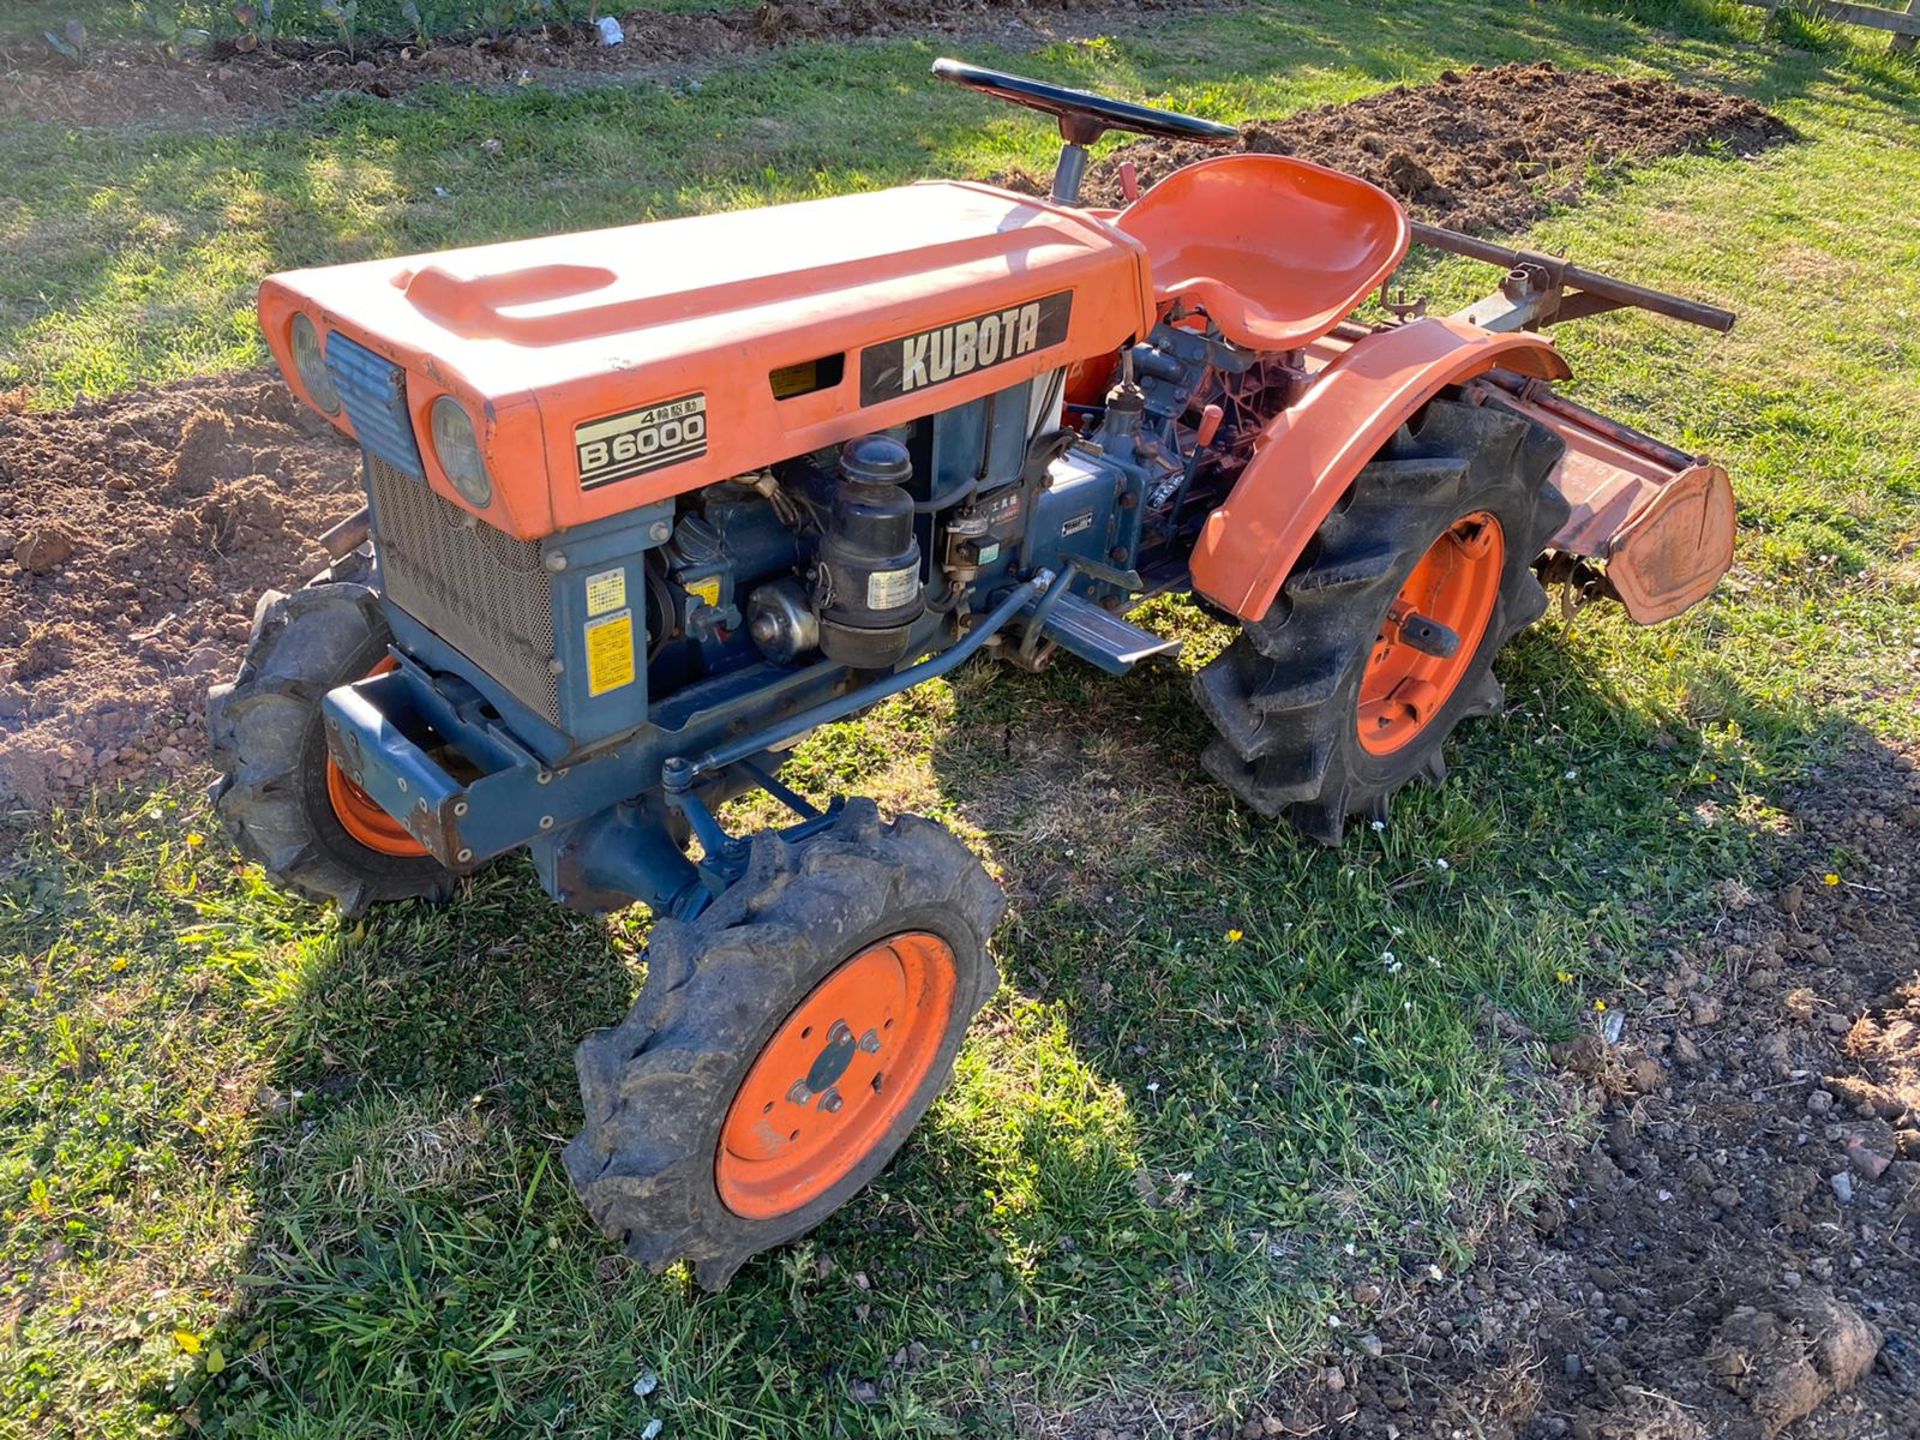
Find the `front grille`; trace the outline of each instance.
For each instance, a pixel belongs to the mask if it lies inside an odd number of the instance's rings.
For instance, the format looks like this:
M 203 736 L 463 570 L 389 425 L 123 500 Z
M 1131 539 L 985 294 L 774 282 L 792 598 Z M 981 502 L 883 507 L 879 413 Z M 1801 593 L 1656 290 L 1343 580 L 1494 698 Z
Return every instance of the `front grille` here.
M 540 565 L 538 544 L 515 539 L 483 523 L 373 454 L 367 455 L 367 474 L 383 587 L 390 601 L 457 649 L 527 705 L 558 726 L 559 720 L 550 574 Z
M 338 332 L 330 333 L 326 342 L 325 362 L 360 443 L 369 452 L 379 456 L 404 473 L 424 481 L 425 475 L 406 398 L 406 377 L 404 369 Z

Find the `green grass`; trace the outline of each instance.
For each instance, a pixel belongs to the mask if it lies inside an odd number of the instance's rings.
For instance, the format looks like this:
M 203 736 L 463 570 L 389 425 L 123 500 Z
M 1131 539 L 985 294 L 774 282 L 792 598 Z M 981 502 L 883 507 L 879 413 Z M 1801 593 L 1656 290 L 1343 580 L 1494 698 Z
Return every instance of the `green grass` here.
M 252 30 L 262 39 L 339 45 L 348 37 L 358 46 L 374 40 L 536 30 L 543 25 L 582 24 L 604 13 L 623 16 L 639 11 L 671 13 L 740 8 L 757 0 L 593 0 L 413 0 L 420 24 L 404 13 L 405 0 L 358 0 L 343 34 L 341 21 L 328 14 L 329 0 L 273 0 L 269 19 L 265 0 L 247 0 L 258 15 Z M 187 48 L 232 40 L 243 33 L 232 0 L 40 0 L 0 8 L 0 39 L 50 30 L 59 35 L 68 19 L 82 22 L 92 51 L 119 45 L 173 43 Z M 331 5 L 345 17 L 345 0 Z
M 1720 595 L 1674 625 L 1640 632 L 1605 610 L 1542 624 L 1502 662 L 1513 710 L 1462 735 L 1448 788 L 1404 796 L 1392 827 L 1329 853 L 1231 809 L 1193 763 L 1205 735 L 1173 670 L 1111 682 L 1069 665 L 1034 679 L 978 664 L 809 741 L 791 771 L 807 791 L 857 790 L 949 821 L 1005 876 L 1015 903 L 995 946 L 1007 981 L 966 1048 L 957 1084 L 890 1172 L 803 1245 L 755 1262 L 717 1299 L 614 1261 L 567 1194 L 556 1150 L 579 1123 L 569 1050 L 640 983 L 645 915 L 587 923 L 546 903 L 520 865 L 490 870 L 453 907 L 343 923 L 237 869 L 188 795 L 102 796 L 82 812 L 16 820 L 18 857 L 0 877 L 0 1435 L 637 1436 L 657 1416 L 670 1436 L 1014 1435 L 1246 1413 L 1277 1374 L 1363 1332 L 1352 1281 L 1425 1288 L 1547 1188 L 1546 1140 L 1580 1124 L 1521 1035 L 1564 1036 L 1606 1003 L 1636 1021 L 1666 927 L 1708 914 L 1723 878 L 1759 883 L 1784 794 L 1838 745 L 1920 740 L 1920 345 L 1920 144 L 1915 74 L 1829 37 L 1817 51 L 1755 42 L 1747 16 L 1708 6 L 1631 7 L 1682 32 L 1600 10 L 1437 1 L 1415 10 L 1324 3 L 1164 21 L 1156 35 L 1048 49 L 1027 68 L 1230 118 L 1341 98 L 1464 63 L 1528 56 L 1686 75 L 1759 95 L 1806 137 L 1750 163 L 1690 156 L 1611 180 L 1533 236 L 1594 266 L 1739 307 L 1742 326 L 1726 340 L 1629 315 L 1565 330 L 1583 399 L 1729 461 L 1742 497 L 1741 556 Z M 795 49 L 707 77 L 699 94 L 656 87 L 338 104 L 247 135 L 72 136 L 25 126 L 0 137 L 0 375 L 44 403 L 258 359 L 246 305 L 271 268 L 1045 161 L 1041 127 L 925 82 L 922 46 Z M 1203 659 L 1222 636 L 1187 606 L 1152 611 Z M 1486 276 L 1450 263 L 1419 277 L 1443 304 Z

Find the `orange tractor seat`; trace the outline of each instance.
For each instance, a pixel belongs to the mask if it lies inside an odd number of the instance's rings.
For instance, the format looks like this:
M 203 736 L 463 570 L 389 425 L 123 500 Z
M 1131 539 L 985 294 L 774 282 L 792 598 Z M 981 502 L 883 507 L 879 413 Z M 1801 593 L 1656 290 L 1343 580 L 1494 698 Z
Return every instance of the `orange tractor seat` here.
M 1386 192 L 1359 178 L 1288 156 L 1240 153 L 1202 161 L 1173 172 L 1115 218 L 1112 223 L 1147 246 L 1157 302 L 1179 300 L 1203 308 L 1227 339 L 1245 349 L 1268 352 L 1296 349 L 1331 330 L 1398 266 L 1410 243 L 1409 225 L 1401 206 Z

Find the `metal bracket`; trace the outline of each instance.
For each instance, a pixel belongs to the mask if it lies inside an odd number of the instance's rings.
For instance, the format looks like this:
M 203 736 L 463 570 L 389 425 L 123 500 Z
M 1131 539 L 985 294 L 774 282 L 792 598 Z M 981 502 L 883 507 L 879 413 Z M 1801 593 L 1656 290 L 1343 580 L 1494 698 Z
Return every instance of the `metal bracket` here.
M 1519 250 L 1417 221 L 1410 226 L 1415 243 L 1507 268 L 1497 293 L 1457 313 L 1454 317 L 1494 331 L 1531 329 L 1629 306 L 1724 333 L 1732 328 L 1736 318 L 1732 312 L 1637 285 L 1575 265 L 1563 258 Z
M 682 892 L 672 908 L 677 918 L 693 919 L 722 891 L 745 873 L 749 837 L 731 835 L 699 795 L 690 790 L 666 793 L 667 803 L 686 818 L 704 853 L 696 867 L 701 883 Z M 785 843 L 801 840 L 831 825 L 845 807 L 845 797 L 835 796 L 822 811 L 778 779 L 771 768 L 756 760 L 738 762 L 737 768 L 751 775 L 760 787 L 800 817 L 795 823 L 769 831 Z
M 766 727 L 715 747 L 694 758 L 675 756 L 665 762 L 662 772 L 663 788 L 669 797 L 689 794 L 698 781 L 794 741 L 822 725 L 841 720 L 919 683 L 943 676 L 969 659 L 987 640 L 1018 613 L 1034 605 L 1054 581 L 1053 573 L 1044 569 L 1014 587 L 993 609 L 979 619 L 965 637 L 944 651 Z

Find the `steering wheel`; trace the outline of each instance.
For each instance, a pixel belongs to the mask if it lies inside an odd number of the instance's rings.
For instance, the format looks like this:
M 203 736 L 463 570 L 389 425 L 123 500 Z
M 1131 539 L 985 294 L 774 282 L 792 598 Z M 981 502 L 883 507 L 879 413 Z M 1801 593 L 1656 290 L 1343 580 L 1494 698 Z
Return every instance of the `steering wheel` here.
M 984 69 L 950 58 L 936 59 L 931 72 L 938 78 L 1057 117 L 1062 138 L 1071 146 L 1086 146 L 1111 129 L 1221 146 L 1237 141 L 1240 133 L 1235 127 L 1182 114 L 1139 105 L 1012 74 Z

